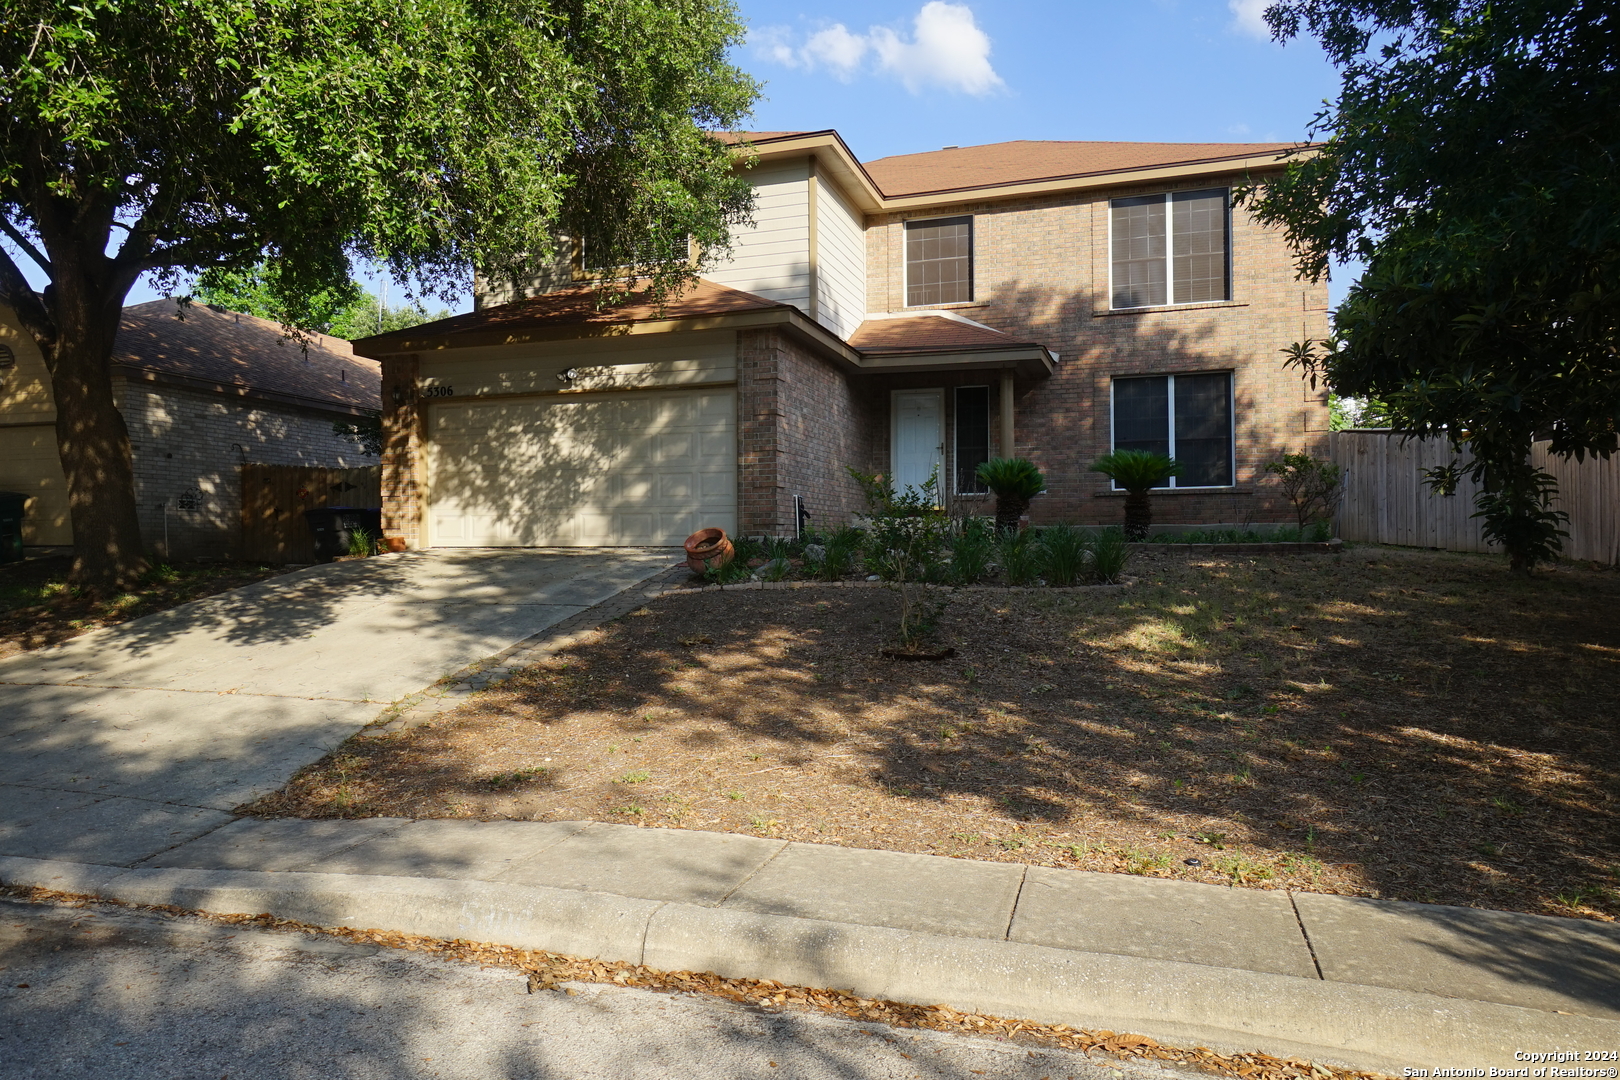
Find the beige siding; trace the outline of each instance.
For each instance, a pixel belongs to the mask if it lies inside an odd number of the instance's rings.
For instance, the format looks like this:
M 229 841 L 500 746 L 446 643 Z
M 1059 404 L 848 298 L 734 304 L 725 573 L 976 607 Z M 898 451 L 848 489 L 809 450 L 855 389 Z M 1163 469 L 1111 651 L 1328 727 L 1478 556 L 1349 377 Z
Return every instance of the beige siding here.
M 708 270 L 703 276 L 719 284 L 796 306 L 808 313 L 810 297 L 808 159 L 760 166 L 748 174 L 757 191 L 753 226 L 734 230 L 732 259 Z
M 71 543 L 66 487 L 57 450 L 54 424 L 26 426 L 0 426 L 0 490 L 16 492 L 29 496 L 24 509 L 23 540 L 26 545 L 55 545 Z
M 817 267 L 818 273 L 818 320 L 841 337 L 848 338 L 864 318 L 866 310 L 866 242 L 862 217 L 829 179 L 823 176 L 818 179 Z
M 30 497 L 25 505 L 24 544 L 68 544 L 71 540 L 65 483 L 56 446 L 54 405 L 44 358 L 9 308 L 0 307 L 0 339 L 15 355 L 15 366 L 0 370 L 0 490 L 19 492 Z
M 735 333 L 726 331 L 588 341 L 571 341 L 541 346 L 507 346 L 457 350 L 452 354 L 429 354 L 421 357 L 419 381 L 423 387 L 449 387 L 455 398 L 555 392 L 561 390 L 609 390 L 729 382 L 736 379 Z M 567 382 L 559 377 L 572 368 L 577 375 Z

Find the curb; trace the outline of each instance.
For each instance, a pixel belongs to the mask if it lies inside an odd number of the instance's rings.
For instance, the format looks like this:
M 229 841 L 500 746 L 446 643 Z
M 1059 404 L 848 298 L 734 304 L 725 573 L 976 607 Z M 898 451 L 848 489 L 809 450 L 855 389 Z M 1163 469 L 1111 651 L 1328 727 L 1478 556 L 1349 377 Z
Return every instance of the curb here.
M 976 938 L 956 937 L 501 882 L 258 871 L 119 868 L 8 857 L 0 859 L 0 884 L 88 895 L 131 904 L 165 905 L 220 914 L 270 914 L 299 922 L 484 942 L 680 971 L 708 971 L 727 978 L 773 979 L 788 984 L 848 990 L 859 996 L 1148 1035 L 1170 1045 L 1199 1044 L 1226 1052 L 1261 1051 L 1399 1075 L 1403 1067 L 1515 1068 L 1515 1051 L 1552 1045 L 1611 1047 L 1620 1037 L 1620 1022 L 1383 988 Z

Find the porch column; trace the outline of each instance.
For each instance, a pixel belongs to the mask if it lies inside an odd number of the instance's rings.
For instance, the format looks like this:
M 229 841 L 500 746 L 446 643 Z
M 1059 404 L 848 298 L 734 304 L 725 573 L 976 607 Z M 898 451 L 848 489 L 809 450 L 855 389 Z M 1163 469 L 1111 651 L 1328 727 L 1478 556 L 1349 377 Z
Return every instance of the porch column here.
M 1000 456 L 1006 458 L 1015 457 L 1014 390 L 1014 373 L 1010 370 L 1002 370 L 1000 378 L 999 407 L 1000 417 Z

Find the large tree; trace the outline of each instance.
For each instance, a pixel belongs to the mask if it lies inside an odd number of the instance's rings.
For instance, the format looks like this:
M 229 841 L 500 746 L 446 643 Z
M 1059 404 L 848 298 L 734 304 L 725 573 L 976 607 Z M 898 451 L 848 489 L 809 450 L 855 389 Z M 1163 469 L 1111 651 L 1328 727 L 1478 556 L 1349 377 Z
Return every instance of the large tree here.
M 1279 40 L 1310 32 L 1343 74 L 1339 97 L 1318 116 L 1314 131 L 1327 137 L 1312 153 L 1296 155 L 1284 176 L 1249 194 L 1258 218 L 1286 229 L 1305 275 L 1318 279 L 1334 260 L 1363 259 L 1367 270 L 1337 309 L 1333 341 L 1300 343 L 1295 359 L 1339 394 L 1380 400 L 1394 426 L 1413 435 L 1447 437 L 1482 490 L 1478 505 L 1487 536 L 1503 545 L 1517 571 L 1560 550 L 1553 479 L 1530 465 L 1531 441 L 1547 437 L 1555 455 L 1612 454 L 1620 424 L 1620 20 L 1609 4 L 1505 0 L 1279 0 L 1265 14 Z M 1457 481 L 1457 465 L 1432 477 L 1443 490 Z
M 521 277 L 536 252 L 548 260 L 556 235 L 592 233 L 601 257 L 651 276 L 657 291 L 676 287 L 694 268 L 668 257 L 676 238 L 693 237 L 704 252 L 725 252 L 729 225 L 746 215 L 750 196 L 728 153 L 705 129 L 735 126 L 756 97 L 756 85 L 725 59 L 743 29 L 728 0 L 10 0 L 0 12 L 0 296 L 40 346 L 50 372 L 75 542 L 74 579 L 91 587 L 109 587 L 138 575 L 143 565 L 127 432 L 114 404 L 109 364 L 123 300 L 143 274 L 167 285 L 209 268 L 242 269 L 268 257 L 285 294 L 313 296 L 347 281 L 350 257 L 373 259 L 423 293 L 464 289 L 473 265 Z M 36 293 L 21 270 L 32 261 L 50 284 Z

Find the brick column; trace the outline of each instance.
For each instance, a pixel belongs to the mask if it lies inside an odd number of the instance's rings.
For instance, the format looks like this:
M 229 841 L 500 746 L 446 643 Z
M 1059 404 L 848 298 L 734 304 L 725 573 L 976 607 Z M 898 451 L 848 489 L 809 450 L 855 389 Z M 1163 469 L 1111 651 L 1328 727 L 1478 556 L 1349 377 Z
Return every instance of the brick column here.
M 781 493 L 783 488 L 782 459 L 785 414 L 782 383 L 783 341 L 775 329 L 740 330 L 737 345 L 738 394 L 738 524 L 742 535 L 780 535 L 785 525 Z
M 382 526 L 385 537 L 403 537 L 409 549 L 425 547 L 426 537 L 423 522 L 422 444 L 425 434 L 417 390 L 419 362 L 415 354 L 384 356 L 381 360 L 381 417 L 383 438 L 381 460 Z

